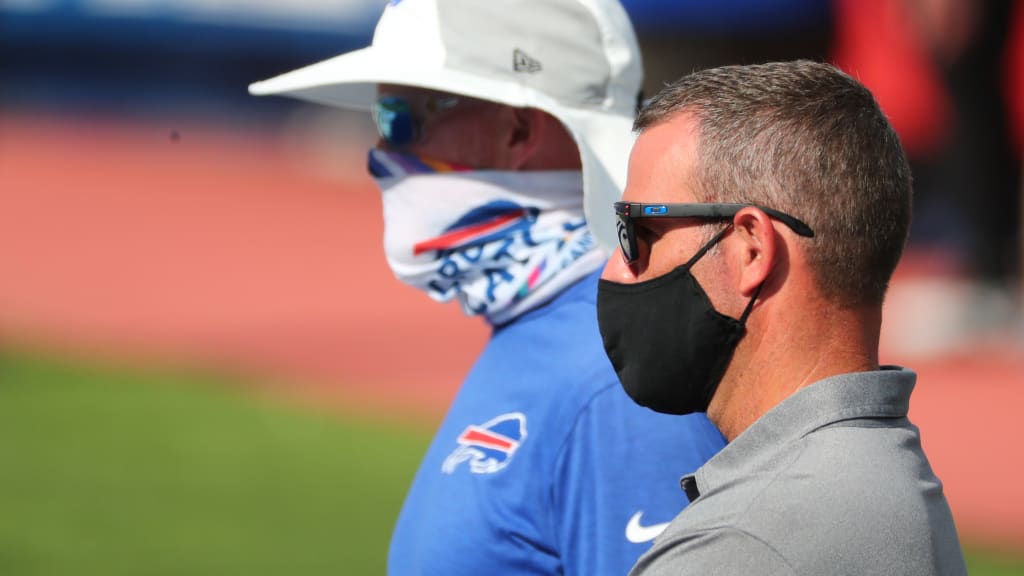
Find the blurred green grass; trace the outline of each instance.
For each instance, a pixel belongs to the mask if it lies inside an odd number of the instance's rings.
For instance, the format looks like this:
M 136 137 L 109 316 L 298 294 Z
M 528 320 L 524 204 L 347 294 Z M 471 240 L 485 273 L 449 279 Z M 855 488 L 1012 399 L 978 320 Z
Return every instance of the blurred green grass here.
M 65 575 L 384 574 L 387 542 L 405 492 L 430 437 L 427 432 L 271 401 L 248 392 L 237 381 L 183 372 L 160 374 L 140 370 L 9 354 L 0 356 L 0 575 Z
M 290 574 L 383 574 L 390 530 L 429 435 L 425 429 L 399 422 L 377 421 L 362 416 L 274 401 L 254 394 L 236 378 L 180 370 L 154 371 L 21 353 L 0 354 L 0 575 L 22 576 Z M 973 576 L 1024 574 L 1024 555 L 970 550 L 968 567 Z

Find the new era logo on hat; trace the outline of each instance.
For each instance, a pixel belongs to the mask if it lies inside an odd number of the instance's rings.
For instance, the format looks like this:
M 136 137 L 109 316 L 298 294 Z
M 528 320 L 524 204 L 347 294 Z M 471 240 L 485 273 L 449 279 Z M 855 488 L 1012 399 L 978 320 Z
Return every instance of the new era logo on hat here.
M 531 73 L 541 71 L 542 67 L 540 62 L 534 59 L 519 49 L 515 49 L 513 53 L 513 67 L 516 72 L 524 72 Z

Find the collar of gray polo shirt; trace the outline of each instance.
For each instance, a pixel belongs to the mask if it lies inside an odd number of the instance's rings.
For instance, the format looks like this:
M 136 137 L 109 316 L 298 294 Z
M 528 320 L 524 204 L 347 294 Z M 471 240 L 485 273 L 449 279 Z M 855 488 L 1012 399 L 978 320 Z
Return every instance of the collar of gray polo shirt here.
M 897 366 L 883 366 L 880 370 L 839 375 L 821 380 L 798 391 L 765 414 L 693 474 L 685 476 L 680 480 L 680 486 L 691 502 L 715 484 L 715 478 L 722 476 L 735 477 L 739 474 L 754 473 L 763 467 L 772 467 L 770 460 L 775 449 L 764 451 L 765 447 L 781 445 L 798 439 L 823 427 L 850 419 L 873 418 L 906 418 L 908 413 L 910 396 L 916 381 L 916 372 Z

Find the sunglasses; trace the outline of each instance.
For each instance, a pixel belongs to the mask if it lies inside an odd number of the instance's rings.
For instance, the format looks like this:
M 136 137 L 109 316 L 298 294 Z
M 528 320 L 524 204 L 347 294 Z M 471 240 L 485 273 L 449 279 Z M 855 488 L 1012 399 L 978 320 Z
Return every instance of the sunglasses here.
M 710 220 L 723 220 L 732 218 L 744 207 L 756 207 L 787 226 L 800 236 L 813 237 L 814 233 L 808 225 L 794 217 L 779 211 L 752 204 L 738 203 L 674 203 L 660 204 L 629 202 L 616 202 L 614 206 L 617 218 L 617 233 L 621 250 L 626 263 L 632 263 L 638 258 L 638 252 L 633 220 L 644 218 L 696 218 Z
M 379 135 L 389 148 L 402 149 L 414 144 L 422 135 L 424 122 L 439 113 L 458 106 L 463 100 L 453 95 L 427 95 L 416 98 L 386 95 L 377 98 L 373 105 L 371 114 Z

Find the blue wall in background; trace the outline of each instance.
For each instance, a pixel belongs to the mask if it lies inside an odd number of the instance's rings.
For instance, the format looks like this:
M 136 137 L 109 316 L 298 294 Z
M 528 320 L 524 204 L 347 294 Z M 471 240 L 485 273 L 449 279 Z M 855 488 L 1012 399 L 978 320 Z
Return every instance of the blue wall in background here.
M 183 110 L 221 114 L 271 113 L 288 105 L 284 99 L 260 99 L 258 107 L 245 91 L 248 83 L 368 44 L 377 18 L 386 0 L 282 0 L 278 6 L 265 2 L 213 1 L 202 3 L 167 0 L 0 0 L 0 106 L 78 108 L 90 111 L 146 114 Z M 624 0 L 639 36 L 684 33 L 714 34 L 720 32 L 779 30 L 825 19 L 828 15 L 828 0 Z

